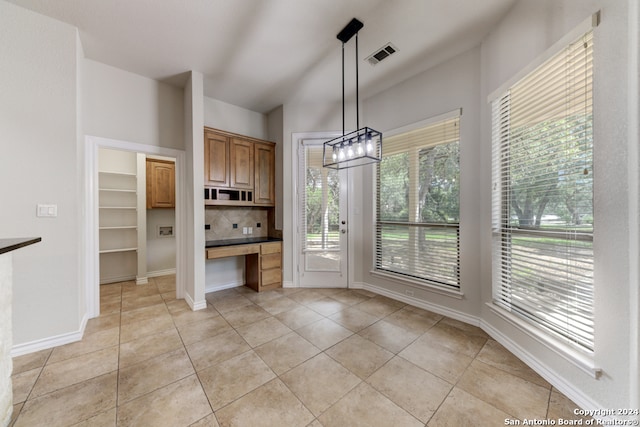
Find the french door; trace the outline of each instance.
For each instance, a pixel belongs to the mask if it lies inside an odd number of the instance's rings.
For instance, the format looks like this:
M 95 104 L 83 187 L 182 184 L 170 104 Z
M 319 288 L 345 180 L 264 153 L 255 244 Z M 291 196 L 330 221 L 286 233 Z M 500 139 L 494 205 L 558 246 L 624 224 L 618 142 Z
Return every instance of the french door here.
M 347 201 L 348 179 L 346 170 L 338 171 L 323 167 L 323 143 L 326 139 L 302 139 L 298 148 L 298 232 L 298 277 L 300 287 L 348 287 L 348 205 Z

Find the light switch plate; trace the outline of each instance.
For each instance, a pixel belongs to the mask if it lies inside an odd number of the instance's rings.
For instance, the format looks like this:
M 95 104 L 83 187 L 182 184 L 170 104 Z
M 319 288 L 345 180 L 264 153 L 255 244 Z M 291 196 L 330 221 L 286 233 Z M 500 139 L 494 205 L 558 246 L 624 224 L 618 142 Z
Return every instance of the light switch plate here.
M 51 204 L 38 204 L 37 207 L 37 217 L 57 217 L 57 205 Z

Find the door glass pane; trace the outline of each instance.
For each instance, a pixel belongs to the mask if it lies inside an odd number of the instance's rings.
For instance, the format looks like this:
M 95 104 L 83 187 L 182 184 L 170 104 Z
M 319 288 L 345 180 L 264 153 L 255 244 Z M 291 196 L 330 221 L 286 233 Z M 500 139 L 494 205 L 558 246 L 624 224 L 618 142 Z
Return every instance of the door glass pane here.
M 339 205 L 340 187 L 338 171 L 322 167 L 323 146 L 305 146 L 306 167 L 304 193 L 305 208 L 305 229 L 303 245 L 307 271 L 340 271 L 340 217 Z

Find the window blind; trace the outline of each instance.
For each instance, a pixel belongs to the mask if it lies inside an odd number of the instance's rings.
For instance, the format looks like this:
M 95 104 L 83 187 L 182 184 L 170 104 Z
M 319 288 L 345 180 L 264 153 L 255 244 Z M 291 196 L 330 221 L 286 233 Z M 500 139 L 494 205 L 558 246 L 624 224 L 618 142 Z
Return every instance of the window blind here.
M 375 267 L 377 271 L 385 272 L 435 285 L 459 289 L 459 116 L 437 122 L 423 128 L 386 138 L 383 158 L 377 169 L 376 236 Z
M 301 204 L 304 208 L 300 210 L 300 218 L 299 222 L 303 228 L 304 232 L 300 233 L 301 239 L 301 246 L 303 251 L 312 250 L 339 250 L 340 246 L 339 235 L 339 180 L 338 170 L 323 168 L 323 144 L 304 144 L 300 146 L 299 161 L 299 176 L 304 178 L 300 192 Z
M 594 339 L 593 304 L 594 293 L 593 270 L 593 118 L 592 114 L 593 54 L 593 37 L 590 31 L 553 56 L 511 87 L 492 103 L 493 166 L 493 299 L 496 304 L 542 329 L 585 350 L 593 351 Z

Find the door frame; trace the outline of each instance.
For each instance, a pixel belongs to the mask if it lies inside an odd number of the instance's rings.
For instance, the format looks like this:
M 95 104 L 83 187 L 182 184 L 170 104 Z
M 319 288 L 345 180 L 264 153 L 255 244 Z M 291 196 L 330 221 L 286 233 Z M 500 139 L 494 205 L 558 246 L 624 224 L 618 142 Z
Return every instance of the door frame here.
M 85 135 L 84 166 L 85 200 L 84 206 L 86 246 L 84 253 L 84 262 L 85 266 L 84 277 L 85 287 L 84 298 L 87 318 L 91 319 L 100 315 L 99 241 L 98 176 L 98 154 L 100 148 L 114 149 L 145 154 L 172 157 L 176 159 L 175 164 L 176 182 L 175 186 L 176 196 L 175 220 L 176 258 L 176 298 L 184 298 L 187 248 L 186 229 L 186 216 L 185 191 L 186 179 L 185 152 L 180 150 L 94 136 Z
M 294 287 L 300 287 L 301 259 L 300 252 L 301 246 L 299 224 L 300 213 L 299 208 L 301 185 L 299 181 L 299 166 L 298 162 L 299 158 L 299 150 L 302 145 L 302 140 L 317 139 L 329 140 L 343 135 L 341 131 L 327 131 L 325 132 L 306 132 L 292 133 L 292 140 L 291 165 L 294 196 L 294 200 L 292 204 L 292 214 L 295 224 L 292 229 L 294 235 L 292 248 L 293 262 L 293 283 Z M 347 181 L 347 222 L 348 226 L 347 230 L 347 278 L 346 289 L 352 288 L 354 281 L 354 270 L 353 266 L 354 254 L 353 250 L 354 246 L 352 239 L 353 233 L 351 232 L 353 221 L 353 209 L 350 204 L 351 194 L 353 194 L 353 178 L 351 169 L 346 169 Z

